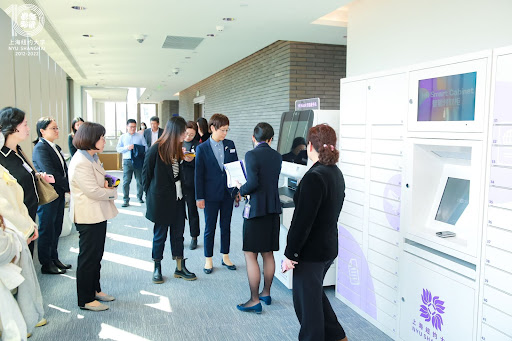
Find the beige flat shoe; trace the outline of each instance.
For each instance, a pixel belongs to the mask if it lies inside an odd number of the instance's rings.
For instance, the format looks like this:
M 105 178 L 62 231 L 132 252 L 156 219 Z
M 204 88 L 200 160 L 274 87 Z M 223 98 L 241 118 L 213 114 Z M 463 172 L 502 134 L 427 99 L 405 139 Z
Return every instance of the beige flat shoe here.
M 47 320 L 44 318 L 38 322 L 35 326 L 35 327 L 39 327 L 43 326 L 47 324 Z
M 104 311 L 109 309 L 110 308 L 106 305 L 102 304 L 96 305 L 98 306 L 94 306 L 86 304 L 85 305 L 84 307 L 80 307 L 80 309 L 84 310 L 97 311 Z
M 114 301 L 115 299 L 116 298 L 110 295 L 106 294 L 104 295 L 96 295 L 95 298 L 96 300 L 106 302 Z

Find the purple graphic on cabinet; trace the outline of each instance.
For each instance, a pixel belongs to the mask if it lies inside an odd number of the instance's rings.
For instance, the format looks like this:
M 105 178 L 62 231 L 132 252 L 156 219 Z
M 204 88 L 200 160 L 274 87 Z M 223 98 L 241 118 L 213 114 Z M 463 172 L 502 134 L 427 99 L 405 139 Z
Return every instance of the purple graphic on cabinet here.
M 512 92 L 512 82 L 508 81 L 509 82 L 501 81 L 497 81 L 495 87 L 494 117 L 494 123 L 512 123 L 512 112 L 510 109 L 512 106 L 512 98 L 510 95 Z
M 376 320 L 377 316 L 376 301 L 373 282 L 365 255 L 357 242 L 349 231 L 339 224 L 339 244 L 338 263 L 337 284 L 336 288 L 337 292 L 353 304 L 365 312 L 370 316 Z
M 420 305 L 420 316 L 425 319 L 425 322 L 431 322 L 435 329 L 441 330 L 443 324 L 443 320 L 441 314 L 445 313 L 444 301 L 441 301 L 439 297 L 437 296 L 432 297 L 432 295 L 430 291 L 426 289 L 423 289 L 423 293 L 421 296 L 423 304 L 424 305 Z
M 385 187 L 383 195 L 385 199 L 383 199 L 383 207 L 386 214 L 386 218 L 390 225 L 392 227 L 399 232 L 400 226 L 400 209 L 401 187 L 401 174 L 397 174 L 391 177 Z

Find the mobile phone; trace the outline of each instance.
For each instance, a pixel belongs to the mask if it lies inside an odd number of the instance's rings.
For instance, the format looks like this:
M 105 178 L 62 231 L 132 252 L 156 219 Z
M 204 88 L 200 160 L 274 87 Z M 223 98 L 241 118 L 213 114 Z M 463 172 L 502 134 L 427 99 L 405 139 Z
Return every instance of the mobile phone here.
M 281 260 L 281 273 L 284 273 L 288 271 L 288 270 L 285 266 L 284 260 Z
M 456 233 L 451 231 L 439 231 L 441 232 L 436 232 L 436 235 L 441 238 L 445 238 L 454 237 L 456 236 Z

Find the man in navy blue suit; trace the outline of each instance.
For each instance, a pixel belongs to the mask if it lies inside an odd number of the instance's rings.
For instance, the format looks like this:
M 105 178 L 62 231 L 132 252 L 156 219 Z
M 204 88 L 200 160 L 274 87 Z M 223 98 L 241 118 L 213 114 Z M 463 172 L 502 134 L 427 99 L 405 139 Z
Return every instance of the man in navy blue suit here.
M 221 244 L 220 251 L 223 255 L 222 265 L 226 266 L 229 270 L 236 270 L 236 266 L 229 260 L 230 236 L 230 226 L 234 200 L 238 193 L 237 188 L 227 188 L 227 178 L 223 165 L 238 160 L 234 142 L 225 138 L 229 129 L 229 119 L 225 115 L 215 114 L 210 118 L 209 125 L 212 133 L 209 139 L 197 147 L 196 151 L 195 184 L 197 207 L 204 210 L 205 218 L 204 247 L 204 252 L 206 259 L 204 271 L 207 275 L 213 271 L 213 264 L 212 260 L 215 231 L 217 222 L 217 217 L 220 211 Z

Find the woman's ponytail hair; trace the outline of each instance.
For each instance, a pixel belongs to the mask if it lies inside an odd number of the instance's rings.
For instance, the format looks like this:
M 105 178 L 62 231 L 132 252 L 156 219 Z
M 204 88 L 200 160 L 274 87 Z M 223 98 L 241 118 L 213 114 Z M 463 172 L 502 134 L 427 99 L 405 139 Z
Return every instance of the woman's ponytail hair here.
M 308 136 L 308 140 L 319 154 L 319 163 L 326 165 L 333 165 L 337 163 L 339 158 L 339 152 L 336 148 L 336 144 L 337 138 L 334 129 L 327 124 L 319 124 L 309 129 Z

